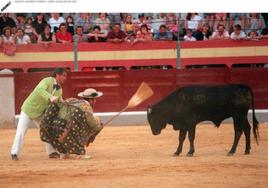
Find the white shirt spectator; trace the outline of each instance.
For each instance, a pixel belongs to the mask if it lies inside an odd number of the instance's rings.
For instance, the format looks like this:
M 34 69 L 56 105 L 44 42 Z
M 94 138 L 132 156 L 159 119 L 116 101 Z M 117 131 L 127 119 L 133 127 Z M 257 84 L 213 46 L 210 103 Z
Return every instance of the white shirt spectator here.
M 230 38 L 234 40 L 239 40 L 247 38 L 246 37 L 246 35 L 244 31 L 240 31 L 240 33 L 238 34 L 234 32 L 232 32 Z
M 48 22 L 51 27 L 51 32 L 54 32 L 54 27 L 60 28 L 59 27 L 59 26 L 61 23 L 65 23 L 65 19 L 63 17 L 59 17 L 57 20 L 52 17 L 48 20 L 50 21 Z
M 194 30 L 196 30 L 198 27 L 199 23 L 202 19 L 202 17 L 198 15 L 195 15 L 192 19 L 188 21 L 188 28 Z
M 31 40 L 29 36 L 27 35 L 23 35 L 22 37 L 18 37 L 17 35 L 16 40 L 16 44 L 20 45 L 21 44 L 27 44 L 31 43 Z
M 190 37 L 186 35 L 184 37 L 184 41 L 196 41 L 196 38 L 192 36 Z

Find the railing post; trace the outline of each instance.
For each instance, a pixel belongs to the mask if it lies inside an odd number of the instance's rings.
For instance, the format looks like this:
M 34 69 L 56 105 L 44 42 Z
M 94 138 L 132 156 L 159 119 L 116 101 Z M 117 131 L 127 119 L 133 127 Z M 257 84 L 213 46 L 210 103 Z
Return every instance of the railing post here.
M 77 71 L 78 71 L 78 36 L 74 35 L 74 43 L 73 41 L 74 49 L 74 70 Z

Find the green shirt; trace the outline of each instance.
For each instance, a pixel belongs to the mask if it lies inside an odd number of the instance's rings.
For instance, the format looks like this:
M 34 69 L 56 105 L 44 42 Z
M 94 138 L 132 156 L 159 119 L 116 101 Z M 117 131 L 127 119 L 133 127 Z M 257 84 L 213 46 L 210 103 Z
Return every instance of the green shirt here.
M 21 109 L 24 112 L 32 119 L 38 118 L 39 117 L 43 114 L 50 103 L 50 99 L 52 95 L 53 91 L 53 85 L 56 84 L 56 81 L 54 77 L 48 77 L 43 79 L 42 79 L 32 92 L 27 98 L 24 102 Z M 55 91 L 53 95 L 56 96 L 58 96 L 61 101 L 62 99 L 62 89 L 60 88 L 61 89 Z

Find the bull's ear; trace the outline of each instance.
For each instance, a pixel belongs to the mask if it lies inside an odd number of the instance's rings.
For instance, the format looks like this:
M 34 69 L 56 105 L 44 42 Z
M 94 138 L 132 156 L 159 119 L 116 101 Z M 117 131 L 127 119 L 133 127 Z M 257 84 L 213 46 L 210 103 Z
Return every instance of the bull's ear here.
M 147 112 L 149 115 L 152 111 L 152 107 L 149 105 L 147 108 Z

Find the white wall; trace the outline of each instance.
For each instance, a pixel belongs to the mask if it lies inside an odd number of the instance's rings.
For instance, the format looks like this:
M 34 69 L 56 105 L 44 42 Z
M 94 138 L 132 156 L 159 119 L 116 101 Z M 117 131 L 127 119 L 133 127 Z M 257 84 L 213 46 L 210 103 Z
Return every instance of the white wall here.
M 5 75 L 13 75 L 13 72 L 9 70 L 5 69 L 1 71 L 0 72 L 0 128 L 15 127 L 15 96 L 14 77 L 11 76 L 11 77 Z M 3 75 L 4 77 L 1 76 Z

